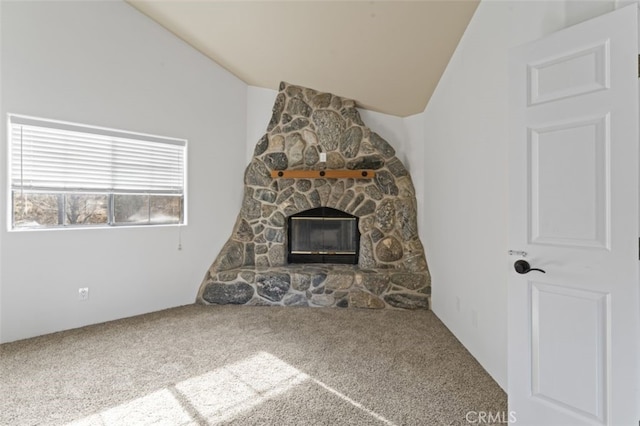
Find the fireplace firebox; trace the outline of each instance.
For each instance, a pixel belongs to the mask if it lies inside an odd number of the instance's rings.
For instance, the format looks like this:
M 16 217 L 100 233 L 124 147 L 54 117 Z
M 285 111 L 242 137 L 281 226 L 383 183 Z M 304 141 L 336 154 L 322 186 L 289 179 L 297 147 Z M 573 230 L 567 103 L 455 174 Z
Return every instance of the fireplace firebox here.
M 295 263 L 357 264 L 360 239 L 357 217 L 333 208 L 325 207 L 320 207 L 301 212 L 288 218 L 288 263 Z

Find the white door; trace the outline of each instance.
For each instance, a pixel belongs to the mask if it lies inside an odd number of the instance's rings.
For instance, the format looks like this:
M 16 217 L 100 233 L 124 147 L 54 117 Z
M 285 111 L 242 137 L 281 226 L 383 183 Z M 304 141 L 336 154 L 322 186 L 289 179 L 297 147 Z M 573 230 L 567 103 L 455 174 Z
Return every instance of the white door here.
M 638 425 L 640 418 L 639 384 L 640 328 L 638 200 L 638 58 L 637 5 L 632 5 L 515 49 L 510 57 L 510 249 L 518 253 L 510 254 L 508 357 L 508 383 L 509 409 L 519 425 Z M 519 275 L 513 265 L 516 260 L 526 260 L 531 267 L 544 269 Z

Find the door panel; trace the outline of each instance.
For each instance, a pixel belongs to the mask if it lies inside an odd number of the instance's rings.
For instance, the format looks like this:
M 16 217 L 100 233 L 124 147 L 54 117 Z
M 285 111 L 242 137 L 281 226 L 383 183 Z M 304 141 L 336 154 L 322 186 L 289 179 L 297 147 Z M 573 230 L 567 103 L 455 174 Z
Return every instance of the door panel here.
M 609 360 L 607 355 L 608 329 L 608 296 L 601 293 L 545 284 L 531 281 L 532 331 L 532 395 L 548 403 L 575 413 L 577 417 L 586 416 L 603 423 L 608 409 L 607 398 L 607 381 Z M 570 317 L 564 314 L 567 310 L 573 313 Z M 584 374 L 585 370 L 591 374 Z
M 539 61 L 529 64 L 528 70 L 529 74 L 529 105 L 537 104 L 605 89 L 609 88 L 609 41 L 607 40 L 593 46 L 589 46 L 578 50 L 570 49 L 557 56 L 546 57 Z
M 608 176 L 609 164 L 608 115 L 586 119 L 580 118 L 566 123 L 549 125 L 544 123 L 545 127 L 530 128 L 530 178 L 531 210 L 529 214 L 531 220 L 529 240 L 531 244 L 548 244 L 608 248 L 609 213 L 609 181 Z M 564 208 L 557 208 L 560 203 Z

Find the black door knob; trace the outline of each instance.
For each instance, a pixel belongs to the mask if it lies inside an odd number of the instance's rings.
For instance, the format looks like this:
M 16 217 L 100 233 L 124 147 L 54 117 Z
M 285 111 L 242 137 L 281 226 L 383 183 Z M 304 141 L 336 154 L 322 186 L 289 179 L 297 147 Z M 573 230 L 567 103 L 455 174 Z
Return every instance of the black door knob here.
M 527 261 L 523 260 L 517 260 L 514 264 L 514 268 L 517 273 L 522 274 L 526 274 L 532 271 L 538 271 L 543 273 L 547 273 L 544 270 L 536 268 L 531 268 L 529 263 Z

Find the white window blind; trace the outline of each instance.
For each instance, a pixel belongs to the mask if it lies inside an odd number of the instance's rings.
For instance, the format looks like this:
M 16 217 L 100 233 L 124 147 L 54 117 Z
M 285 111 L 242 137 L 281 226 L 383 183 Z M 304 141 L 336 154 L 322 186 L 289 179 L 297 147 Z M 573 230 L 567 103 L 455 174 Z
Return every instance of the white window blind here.
M 186 140 L 145 135 L 81 125 L 10 115 L 11 185 L 13 190 L 110 192 L 117 193 L 184 194 Z

